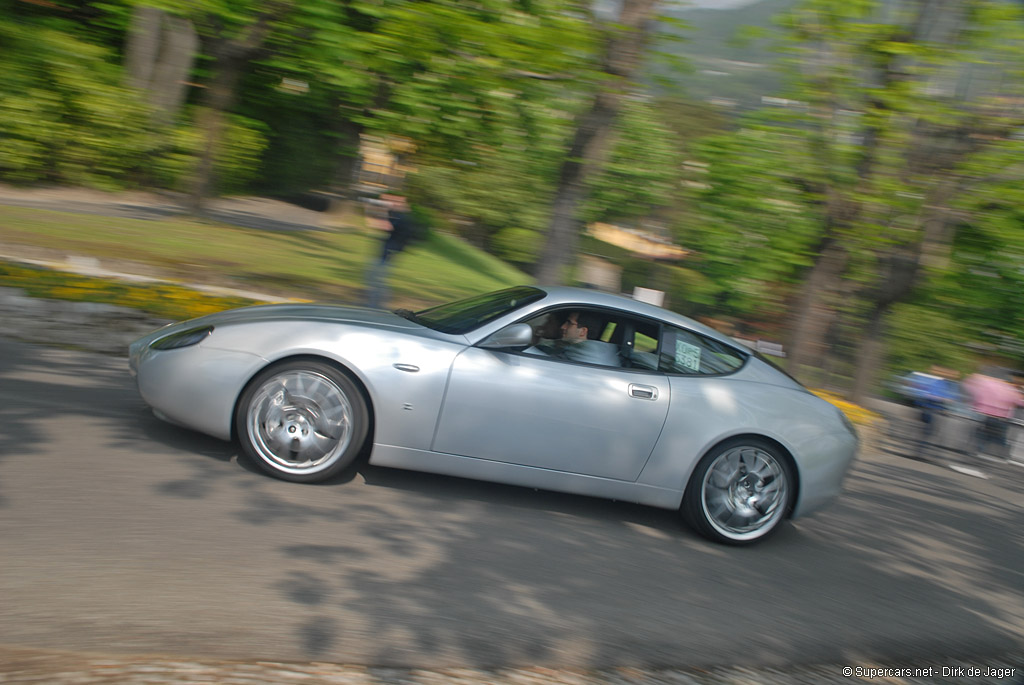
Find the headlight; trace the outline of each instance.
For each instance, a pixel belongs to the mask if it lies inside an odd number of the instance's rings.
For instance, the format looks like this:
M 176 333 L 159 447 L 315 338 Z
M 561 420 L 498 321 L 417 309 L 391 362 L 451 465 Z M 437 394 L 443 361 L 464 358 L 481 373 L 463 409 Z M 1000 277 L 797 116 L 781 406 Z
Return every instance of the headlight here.
M 168 350 L 182 348 L 197 344 L 203 340 L 213 332 L 214 326 L 204 326 L 206 327 L 188 329 L 158 339 L 150 345 L 150 349 L 163 350 Z

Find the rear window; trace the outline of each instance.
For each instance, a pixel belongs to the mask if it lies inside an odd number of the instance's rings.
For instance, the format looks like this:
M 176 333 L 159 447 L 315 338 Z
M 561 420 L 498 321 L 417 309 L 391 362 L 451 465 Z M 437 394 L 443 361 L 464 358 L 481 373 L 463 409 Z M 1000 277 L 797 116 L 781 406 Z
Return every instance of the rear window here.
M 747 359 L 745 354 L 727 345 L 684 329 L 666 325 L 663 330 L 659 366 L 659 370 L 666 373 L 692 375 L 718 375 L 732 373 L 741 367 Z

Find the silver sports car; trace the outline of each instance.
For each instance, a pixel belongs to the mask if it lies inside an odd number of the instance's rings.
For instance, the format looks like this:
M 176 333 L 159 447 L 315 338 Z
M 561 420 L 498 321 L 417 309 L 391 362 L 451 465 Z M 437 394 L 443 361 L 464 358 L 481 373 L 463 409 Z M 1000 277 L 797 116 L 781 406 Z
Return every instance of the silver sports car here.
M 809 514 L 835 497 L 858 448 L 856 433 L 842 413 L 762 358 L 714 330 L 662 308 L 591 290 L 522 286 L 494 292 L 416 312 L 305 304 L 265 305 L 227 311 L 167 326 L 131 344 L 130 367 L 144 401 L 163 419 L 227 440 L 237 439 L 246 455 L 269 474 L 289 481 L 310 482 L 327 479 L 350 466 L 365 447 L 373 464 L 621 500 L 678 510 L 696 531 L 722 543 L 747 544 L 766 538 L 787 517 Z

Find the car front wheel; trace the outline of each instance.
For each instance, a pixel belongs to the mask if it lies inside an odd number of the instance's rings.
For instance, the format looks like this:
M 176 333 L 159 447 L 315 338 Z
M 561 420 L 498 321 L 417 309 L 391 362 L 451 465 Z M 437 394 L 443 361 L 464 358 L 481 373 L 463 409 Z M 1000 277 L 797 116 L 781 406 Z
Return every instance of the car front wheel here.
M 681 510 L 685 521 L 699 533 L 712 540 L 733 545 L 751 544 L 762 540 L 777 530 L 791 509 L 795 492 L 795 479 L 788 458 L 767 442 L 753 438 L 745 438 L 724 443 L 710 452 L 698 463 L 685 492 Z
M 293 482 L 315 482 L 330 478 L 352 464 L 362 447 L 368 429 L 368 413 L 365 399 L 356 384 L 343 373 L 329 364 L 313 361 L 294 361 L 271 367 L 257 376 L 241 395 L 236 416 L 236 428 L 243 452 L 263 470 L 276 477 Z

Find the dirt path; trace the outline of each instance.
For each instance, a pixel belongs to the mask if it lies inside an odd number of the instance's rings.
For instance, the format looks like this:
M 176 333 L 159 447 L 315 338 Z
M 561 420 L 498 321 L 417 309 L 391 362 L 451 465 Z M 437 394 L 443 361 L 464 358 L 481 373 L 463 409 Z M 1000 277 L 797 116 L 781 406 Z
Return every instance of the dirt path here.
M 135 191 L 107 192 L 82 188 L 49 187 L 37 188 L 23 188 L 0 184 L 0 204 L 58 211 L 147 220 L 153 220 L 177 216 L 187 216 L 184 195 L 180 193 Z M 320 212 L 270 198 L 250 197 L 227 197 L 211 200 L 204 214 L 204 218 L 247 228 L 284 231 L 293 230 L 330 229 L 336 217 L 332 212 Z

